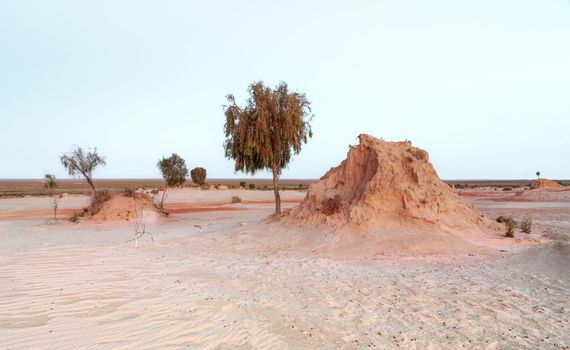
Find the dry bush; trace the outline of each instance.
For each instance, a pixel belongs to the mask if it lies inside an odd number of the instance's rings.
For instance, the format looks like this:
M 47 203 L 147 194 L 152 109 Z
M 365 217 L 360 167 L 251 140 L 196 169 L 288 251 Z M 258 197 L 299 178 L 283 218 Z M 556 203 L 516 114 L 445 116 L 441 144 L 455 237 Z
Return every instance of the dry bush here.
M 239 196 L 232 196 L 231 198 L 231 202 L 232 204 L 241 203 L 242 200 L 241 199 Z
M 70 222 L 74 223 L 78 223 L 80 218 L 81 217 L 83 213 L 81 212 L 74 212 L 69 219 Z
M 122 195 L 126 197 L 131 198 L 135 197 L 135 191 L 131 189 L 126 189 L 122 191 Z
M 514 231 L 517 225 L 516 221 L 511 217 L 507 217 L 504 222 L 506 229 L 505 237 L 514 237 Z
M 90 215 L 94 215 L 98 213 L 102 208 L 103 204 L 107 201 L 111 199 L 111 195 L 109 191 L 107 190 L 99 190 L 94 193 L 91 199 L 91 203 L 87 209 L 87 213 Z
M 246 182 L 244 181 L 240 181 L 239 186 L 243 188 L 245 188 L 246 184 Z
M 251 183 L 247 186 L 250 187 L 248 188 L 252 190 L 256 188 L 256 187 L 254 183 Z
M 505 223 L 505 222 L 507 218 L 503 216 L 500 216 L 496 218 L 496 222 L 501 223 Z
M 207 174 L 206 169 L 205 169 L 201 167 L 197 167 L 193 169 L 192 169 L 190 173 L 191 174 L 191 178 L 194 183 L 198 185 L 203 185 L 205 182 Z
M 505 187 L 501 190 L 504 191 L 512 191 L 512 187 Z
M 328 216 L 336 214 L 340 212 L 341 206 L 341 199 L 340 195 L 336 194 L 333 198 L 328 198 L 324 203 L 323 210 L 322 208 L 322 213 Z
M 524 217 L 520 224 L 520 228 L 522 232 L 529 234 L 531 233 L 532 227 L 532 218 L 528 217 Z

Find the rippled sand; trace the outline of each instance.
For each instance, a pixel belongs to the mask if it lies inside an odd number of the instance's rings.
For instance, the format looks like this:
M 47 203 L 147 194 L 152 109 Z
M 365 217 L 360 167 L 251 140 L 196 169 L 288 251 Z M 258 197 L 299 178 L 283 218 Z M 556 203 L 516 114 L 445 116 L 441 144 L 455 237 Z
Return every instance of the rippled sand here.
M 570 248 L 562 230 L 560 240 L 530 248 L 506 252 L 490 257 L 468 255 L 418 258 L 346 259 L 273 251 L 243 254 L 223 252 L 212 243 L 230 239 L 225 233 L 258 230 L 257 223 L 271 211 L 271 204 L 256 203 L 242 206 L 239 211 L 193 212 L 149 227 L 156 241 L 154 245 L 146 238 L 136 250 L 132 242 L 125 242 L 132 237 L 132 223 L 114 224 L 44 225 L 43 218 L 0 218 L 0 349 L 369 349 L 456 349 L 461 348 L 496 349 L 565 349 L 570 345 Z M 199 191 L 194 194 L 174 193 L 173 200 L 220 201 L 233 193 Z M 537 238 L 551 226 L 569 219 L 562 211 L 562 216 L 553 214 L 538 222 Z M 271 192 L 246 192 L 239 195 L 252 200 L 270 198 Z M 500 209 L 475 202 L 491 214 Z M 293 200 L 303 195 L 297 192 L 288 192 L 285 197 Z M 10 211 L 9 207 L 0 203 L 0 213 Z M 36 204 L 30 208 L 36 211 L 42 205 Z

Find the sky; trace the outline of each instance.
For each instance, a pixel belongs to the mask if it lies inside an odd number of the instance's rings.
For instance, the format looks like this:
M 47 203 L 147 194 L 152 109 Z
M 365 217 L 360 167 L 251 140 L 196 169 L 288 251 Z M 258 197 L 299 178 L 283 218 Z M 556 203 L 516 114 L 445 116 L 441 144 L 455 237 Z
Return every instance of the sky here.
M 69 177 L 59 162 L 59 156 L 77 146 L 98 148 L 99 153 L 106 156 L 107 166 L 96 171 L 95 178 L 158 178 L 157 160 L 174 152 L 185 158 L 189 167 L 204 166 L 211 178 L 243 178 L 244 174 L 234 172 L 232 161 L 223 157 L 225 95 L 232 92 L 241 104 L 245 102 L 248 85 L 259 80 L 273 86 L 284 80 L 292 90 L 304 92 L 312 103 L 314 136 L 283 172 L 282 178 L 318 178 L 345 158 L 349 145 L 356 144 L 360 132 L 388 140 L 412 140 L 414 145 L 427 150 L 438 173 L 443 179 L 529 179 L 539 170 L 545 178 L 570 179 L 570 0 L 442 0 L 438 1 L 326 0 L 294 0 L 283 2 L 257 0 L 181 1 L 108 0 L 88 1 L 0 0 L 0 178 L 41 178 L 46 173 L 53 173 L 59 178 Z M 255 176 L 270 177 L 265 171 Z

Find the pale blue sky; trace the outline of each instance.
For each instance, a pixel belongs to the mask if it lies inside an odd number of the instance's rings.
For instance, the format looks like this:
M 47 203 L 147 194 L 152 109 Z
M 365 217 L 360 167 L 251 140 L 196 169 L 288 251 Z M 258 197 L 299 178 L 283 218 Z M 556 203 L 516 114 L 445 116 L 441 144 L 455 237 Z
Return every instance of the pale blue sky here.
M 441 178 L 531 178 L 539 168 L 546 178 L 570 178 L 570 0 L 377 1 L 313 1 L 52 1 L 0 0 L 0 178 L 38 178 L 48 171 L 66 178 L 57 156 L 75 146 L 97 146 L 109 164 L 96 173 L 96 177 L 160 177 L 155 164 L 160 157 L 177 151 L 191 167 L 204 166 L 211 177 L 245 177 L 234 173 L 232 162 L 223 158 L 223 108 L 226 93 L 233 93 L 242 101 L 249 83 L 260 79 L 272 85 L 283 79 L 291 88 L 305 92 L 313 103 L 315 136 L 284 172 L 283 177 L 316 178 L 345 158 L 348 145 L 356 143 L 358 133 L 368 133 L 389 140 L 409 139 L 428 151 Z

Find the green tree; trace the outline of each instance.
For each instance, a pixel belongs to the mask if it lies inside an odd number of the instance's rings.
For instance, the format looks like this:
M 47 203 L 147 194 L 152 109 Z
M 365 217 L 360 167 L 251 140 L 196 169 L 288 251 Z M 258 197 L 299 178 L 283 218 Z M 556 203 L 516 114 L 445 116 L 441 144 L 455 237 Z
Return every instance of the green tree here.
M 164 202 L 166 198 L 166 194 L 169 187 L 180 186 L 184 184 L 188 175 L 188 170 L 186 166 L 185 160 L 175 153 L 173 153 L 170 157 L 166 158 L 164 157 L 158 161 L 157 165 L 166 183 L 166 187 L 163 193 L 159 206 L 162 210 L 164 207 Z
M 278 181 L 282 171 L 290 162 L 292 155 L 300 153 L 302 147 L 312 135 L 310 123 L 312 119 L 310 104 L 304 93 L 289 92 L 287 84 L 283 82 L 273 89 L 265 86 L 261 81 L 249 86 L 249 97 L 245 106 L 241 107 L 237 105 L 233 95 L 227 95 L 228 105 L 224 106 L 226 120 L 225 127 L 225 133 L 226 139 L 224 145 L 226 158 L 235 160 L 235 170 L 253 174 L 257 171 L 265 169 L 272 172 L 275 198 L 275 214 L 281 214 L 281 205 Z
M 81 147 L 78 147 L 69 153 L 61 155 L 60 160 L 62 164 L 68 171 L 69 175 L 74 176 L 77 174 L 81 175 L 89 185 L 95 194 L 95 187 L 92 178 L 92 173 L 97 167 L 106 165 L 105 157 L 98 156 L 97 147 L 91 152 L 84 153 Z
M 206 169 L 205 169 L 201 167 L 197 167 L 193 169 L 192 169 L 190 175 L 191 173 L 191 178 L 193 182 L 199 185 L 204 185 L 207 174 Z
M 52 206 L 54 211 L 54 221 L 57 222 L 58 197 L 55 191 L 58 188 L 58 184 L 54 175 L 50 174 L 45 174 L 44 179 L 44 188 L 52 198 L 53 204 L 52 202 Z
M 540 174 L 541 174 L 539 170 L 538 172 L 537 170 L 536 175 L 538 179 L 540 178 Z

